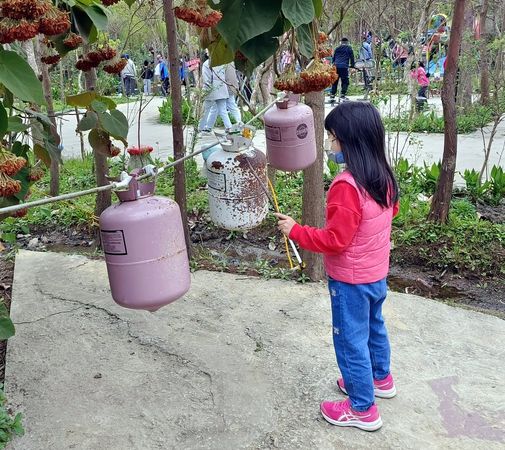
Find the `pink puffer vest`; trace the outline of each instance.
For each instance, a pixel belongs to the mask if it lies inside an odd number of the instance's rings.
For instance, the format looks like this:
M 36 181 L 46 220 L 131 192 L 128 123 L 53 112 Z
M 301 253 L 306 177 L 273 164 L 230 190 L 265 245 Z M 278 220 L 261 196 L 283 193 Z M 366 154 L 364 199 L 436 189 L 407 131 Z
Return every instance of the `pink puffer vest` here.
M 353 284 L 373 283 L 386 277 L 389 269 L 390 239 L 393 215 L 393 207 L 383 208 L 374 201 L 367 193 L 360 190 L 350 172 L 345 171 L 336 177 L 332 184 L 344 180 L 356 188 L 362 209 L 362 218 L 357 231 L 350 245 L 341 254 L 324 254 L 324 262 L 327 274 L 335 280 Z

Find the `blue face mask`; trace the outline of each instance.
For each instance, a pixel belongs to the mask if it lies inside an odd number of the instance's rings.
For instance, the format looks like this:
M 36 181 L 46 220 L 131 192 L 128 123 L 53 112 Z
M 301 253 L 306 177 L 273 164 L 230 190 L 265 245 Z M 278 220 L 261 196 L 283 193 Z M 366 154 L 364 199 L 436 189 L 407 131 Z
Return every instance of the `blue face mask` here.
M 342 151 L 337 153 L 332 152 L 328 154 L 328 159 L 338 164 L 343 164 L 345 163 L 345 159 Z

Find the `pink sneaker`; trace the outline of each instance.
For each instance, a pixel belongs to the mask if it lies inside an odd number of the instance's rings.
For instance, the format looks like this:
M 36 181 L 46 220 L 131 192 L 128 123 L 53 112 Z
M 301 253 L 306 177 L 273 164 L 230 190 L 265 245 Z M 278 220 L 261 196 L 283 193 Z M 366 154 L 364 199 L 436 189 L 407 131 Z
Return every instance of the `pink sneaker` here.
M 383 398 L 393 398 L 397 393 L 393 378 L 390 373 L 385 379 L 381 380 L 374 380 L 374 393 L 376 397 Z M 344 383 L 343 378 L 339 378 L 337 381 L 337 384 L 340 390 L 346 395 L 348 395 Z
M 351 408 L 350 399 L 335 402 L 327 401 L 322 402 L 320 406 L 321 412 L 326 421 L 334 425 L 341 426 L 352 426 L 367 431 L 375 431 L 382 427 L 382 421 L 376 405 L 372 405 L 367 411 L 359 412 L 355 411 Z

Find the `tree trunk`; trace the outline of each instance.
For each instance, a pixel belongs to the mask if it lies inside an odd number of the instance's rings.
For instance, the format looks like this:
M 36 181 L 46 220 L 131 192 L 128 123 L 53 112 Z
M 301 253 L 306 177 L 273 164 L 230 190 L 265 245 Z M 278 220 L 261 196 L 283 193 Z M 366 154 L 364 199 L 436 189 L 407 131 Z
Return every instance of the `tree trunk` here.
M 466 111 L 472 104 L 472 78 L 473 74 L 477 68 L 471 62 L 471 54 L 473 50 L 471 40 L 473 40 L 473 34 L 470 34 L 470 30 L 472 30 L 474 18 L 472 3 L 468 3 L 465 11 L 464 24 L 464 30 L 468 30 L 468 34 L 464 35 L 462 39 L 462 43 L 460 55 L 460 60 L 463 59 L 463 63 L 458 65 L 459 77 L 457 81 L 458 85 L 457 90 L 457 105 Z
M 94 158 L 96 182 L 97 186 L 102 186 L 110 184 L 107 178 L 108 172 L 108 164 L 107 157 L 99 152 L 93 151 Z M 107 208 L 111 205 L 111 190 L 101 192 L 97 193 L 95 205 L 95 215 L 98 216 Z M 96 71 L 93 67 L 92 69 L 84 73 L 85 81 L 85 87 L 87 91 L 91 91 L 95 90 L 97 78 Z
M 56 147 L 58 147 L 61 141 L 59 134 L 58 135 L 53 100 L 51 82 L 49 74 L 48 66 L 40 61 L 41 54 L 40 49 L 40 43 L 36 41 L 36 47 L 37 61 L 39 64 L 40 72 L 42 80 L 42 86 L 44 95 L 47 105 L 47 114 L 52 124 L 50 131 Z M 57 196 L 59 193 L 60 159 L 60 155 L 51 154 L 50 177 L 50 196 Z
M 312 92 L 305 95 L 306 104 L 311 107 L 314 115 L 317 155 L 316 162 L 304 171 L 303 197 L 302 216 L 302 223 L 308 225 L 321 228 L 324 226 L 324 204 L 325 198 L 323 181 L 324 165 L 324 92 Z M 307 268 L 307 272 L 310 278 L 314 281 L 322 280 L 325 276 L 322 255 L 310 252 L 303 252 L 303 258 Z
M 441 173 L 433 199 L 428 218 L 439 223 L 444 223 L 447 221 L 452 194 L 456 162 L 457 150 L 456 107 L 455 97 L 457 68 L 458 64 L 458 57 L 462 39 L 465 8 L 465 0 L 455 0 L 451 37 L 448 50 L 446 70 L 444 74 L 444 78 L 442 90 L 442 98 L 444 121 L 444 148 Z
M 183 133 L 182 100 L 181 83 L 179 72 L 179 57 L 177 43 L 177 32 L 175 19 L 173 11 L 173 0 L 163 0 L 164 14 L 166 26 L 168 47 L 170 77 L 172 106 L 172 122 L 174 157 L 176 160 L 181 158 L 185 155 Z M 190 255 L 191 249 L 187 215 L 187 208 L 184 164 L 178 164 L 174 169 L 174 176 L 175 198 L 180 207 L 188 255 Z
M 480 44 L 480 57 L 479 61 L 480 79 L 480 101 L 482 105 L 489 105 L 489 93 L 490 89 L 489 74 L 489 64 L 488 41 L 489 37 L 486 26 L 489 4 L 489 0 L 483 0 L 482 7 L 480 13 L 480 25 L 481 29 Z

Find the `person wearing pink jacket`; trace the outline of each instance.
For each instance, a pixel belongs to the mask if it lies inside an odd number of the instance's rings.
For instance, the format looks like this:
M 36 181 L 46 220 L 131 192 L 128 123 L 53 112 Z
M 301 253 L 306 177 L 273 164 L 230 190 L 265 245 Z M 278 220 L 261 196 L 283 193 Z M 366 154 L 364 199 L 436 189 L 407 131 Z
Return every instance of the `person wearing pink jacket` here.
M 385 130 L 378 110 L 371 103 L 357 102 L 346 102 L 338 105 L 326 116 L 325 127 L 332 144 L 331 158 L 337 163 L 346 165 L 346 170 L 337 175 L 327 193 L 326 222 L 323 228 L 297 224 L 290 216 L 276 214 L 281 232 L 299 244 L 301 248 L 323 254 L 331 300 L 333 339 L 337 362 L 343 378 L 337 378 L 337 387 L 350 398 L 338 401 L 323 401 L 320 406 L 323 418 L 333 425 L 359 428 L 368 431 L 375 431 L 383 425 L 375 400 L 376 397 L 391 398 L 396 395 L 396 387 L 390 371 L 390 345 L 381 309 L 387 295 L 386 278 L 389 270 L 390 238 L 393 217 L 398 213 L 398 186 L 385 154 Z
M 418 97 L 426 98 L 426 94 L 428 86 L 429 86 L 430 82 L 425 70 L 425 66 L 422 61 L 418 61 L 417 68 L 414 63 L 410 74 L 411 78 L 416 80 L 419 86 Z

